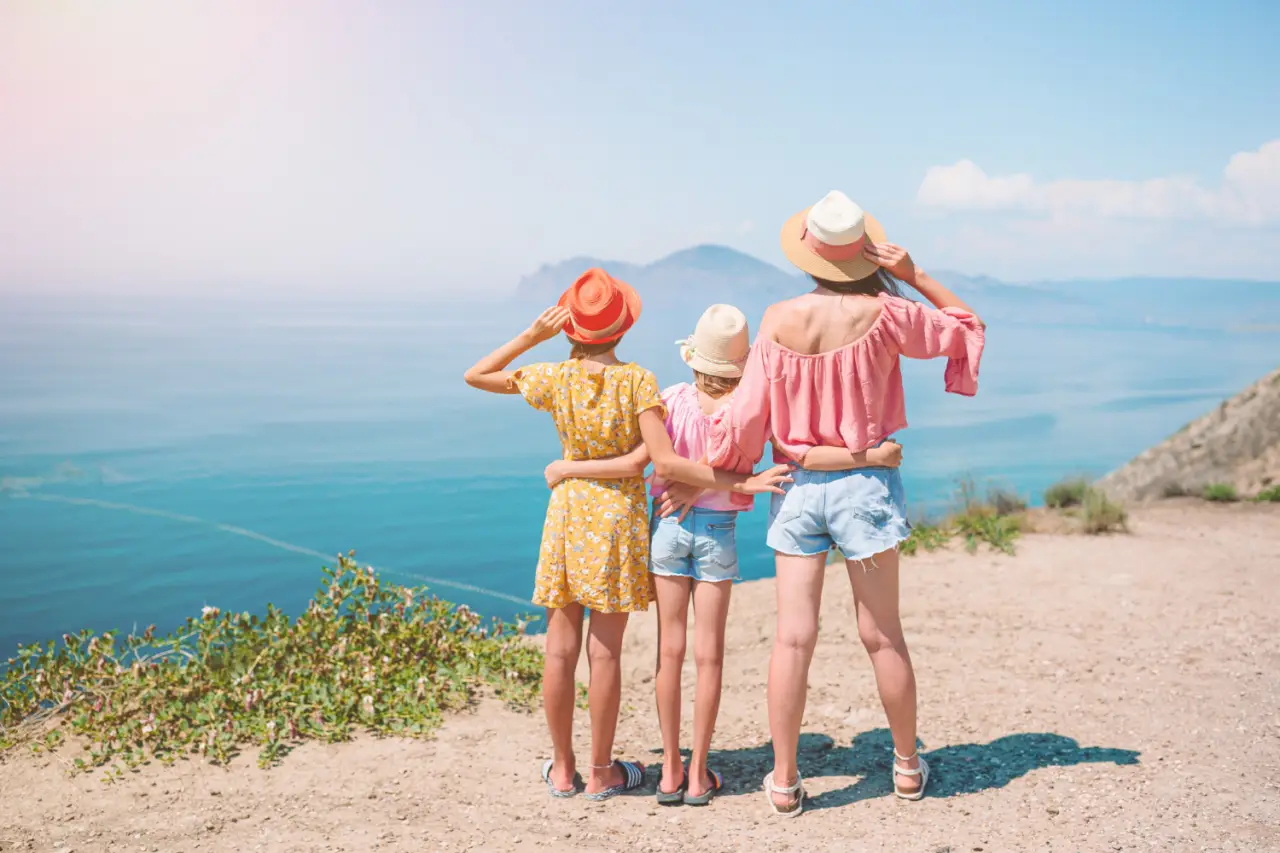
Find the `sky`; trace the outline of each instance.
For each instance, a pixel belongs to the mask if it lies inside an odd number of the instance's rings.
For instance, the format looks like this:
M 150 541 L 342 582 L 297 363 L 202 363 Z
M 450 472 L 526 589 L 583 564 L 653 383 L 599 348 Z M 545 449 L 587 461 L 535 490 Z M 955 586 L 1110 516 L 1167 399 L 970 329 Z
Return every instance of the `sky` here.
M 121 293 L 502 292 L 543 264 L 581 255 L 643 263 L 698 243 L 723 243 L 782 266 L 777 230 L 788 216 L 838 188 L 872 212 L 923 267 L 1021 280 L 1139 275 L 1280 278 L 1280 50 L 1280 4 L 1271 2 L 857 2 L 516 2 L 205 0 L 1 0 L 0 5 L 0 291 Z

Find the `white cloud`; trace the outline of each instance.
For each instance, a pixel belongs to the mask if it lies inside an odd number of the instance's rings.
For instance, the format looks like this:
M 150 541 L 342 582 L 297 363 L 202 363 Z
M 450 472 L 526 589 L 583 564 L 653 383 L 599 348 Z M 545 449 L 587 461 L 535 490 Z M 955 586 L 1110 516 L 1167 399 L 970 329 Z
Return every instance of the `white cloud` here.
M 1026 173 L 991 177 L 972 161 L 963 159 L 951 166 L 934 166 L 927 171 L 917 193 L 917 201 L 926 208 L 943 211 L 994 211 L 1031 213 L 1056 219 L 1087 217 L 1163 221 L 1212 219 L 1217 221 L 1245 225 L 1264 225 L 1280 221 L 1280 138 L 1266 143 L 1256 151 L 1237 153 L 1226 165 L 1220 185 L 1209 189 L 1192 177 L 1172 176 L 1139 181 L 1066 179 L 1039 183 Z

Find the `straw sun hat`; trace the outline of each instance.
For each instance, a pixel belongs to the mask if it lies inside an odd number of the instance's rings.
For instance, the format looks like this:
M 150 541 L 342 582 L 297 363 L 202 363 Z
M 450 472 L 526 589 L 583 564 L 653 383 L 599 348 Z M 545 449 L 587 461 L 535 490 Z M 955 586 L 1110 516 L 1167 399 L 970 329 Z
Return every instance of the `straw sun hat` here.
M 824 280 L 841 282 L 858 281 L 875 273 L 881 267 L 861 254 L 867 242 L 878 244 L 887 242 L 885 231 L 878 221 L 840 191 L 832 191 L 811 207 L 791 217 L 783 226 L 780 237 L 782 248 L 787 258 L 802 271 Z
M 634 324 L 641 314 L 641 300 L 634 288 L 597 267 L 584 272 L 560 297 L 558 305 L 569 309 L 571 317 L 564 327 L 565 334 L 572 341 L 583 344 L 600 344 L 618 341 Z
M 681 348 L 681 357 L 694 370 L 703 374 L 725 378 L 740 378 L 750 349 L 749 331 L 745 314 L 731 305 L 717 304 L 708 308 L 700 318 L 692 335 L 677 343 Z

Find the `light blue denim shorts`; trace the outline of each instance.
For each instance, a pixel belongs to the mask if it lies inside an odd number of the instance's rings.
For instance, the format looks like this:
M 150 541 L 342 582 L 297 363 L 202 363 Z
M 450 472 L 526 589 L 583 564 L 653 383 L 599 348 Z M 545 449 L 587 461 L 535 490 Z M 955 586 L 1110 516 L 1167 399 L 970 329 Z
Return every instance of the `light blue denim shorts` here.
M 651 522 L 650 570 L 653 575 L 690 578 L 699 581 L 717 582 L 737 580 L 739 576 L 735 534 L 738 513 L 733 511 L 718 511 L 693 508 L 682 522 L 678 520 L 678 513 L 661 519 L 654 511 Z
M 847 471 L 815 471 L 795 469 L 791 484 L 784 484 L 785 495 L 772 495 L 766 544 L 774 551 L 789 555 L 816 555 L 837 547 L 847 559 L 863 560 L 895 547 L 907 538 L 910 532 L 905 505 L 905 493 L 899 470 L 887 468 L 863 468 Z

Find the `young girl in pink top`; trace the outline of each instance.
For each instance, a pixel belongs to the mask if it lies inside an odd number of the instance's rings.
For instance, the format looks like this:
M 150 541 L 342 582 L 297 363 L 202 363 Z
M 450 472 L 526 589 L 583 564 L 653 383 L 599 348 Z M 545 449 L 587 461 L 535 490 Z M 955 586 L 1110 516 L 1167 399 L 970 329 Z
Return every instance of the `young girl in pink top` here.
M 771 440 L 775 460 L 801 463 L 788 490 L 773 499 L 767 541 L 777 556 L 777 627 L 770 666 L 768 700 L 775 766 L 763 783 L 772 809 L 790 817 L 802 811 L 804 792 L 796 761 L 810 663 L 818 631 L 818 612 L 828 550 L 835 546 L 844 554 L 854 594 L 859 635 L 870 656 L 894 742 L 893 786 L 898 797 L 920 799 L 928 782 L 928 765 L 917 755 L 915 678 L 899 620 L 898 546 L 909 534 L 902 483 L 898 470 L 822 472 L 805 463 L 805 455 L 822 446 L 865 451 L 907 426 L 899 358 L 947 358 L 946 391 L 963 395 L 975 394 L 985 326 L 955 295 L 915 266 L 907 252 L 888 243 L 879 224 L 841 193 L 833 192 L 813 207 L 794 216 L 784 225 L 780 241 L 789 260 L 815 280 L 815 291 L 768 308 L 737 394 L 710 424 L 707 458 L 711 465 L 730 470 L 752 466 Z M 917 289 L 935 308 L 900 298 L 886 272 Z
M 709 467 L 691 462 L 705 457 L 709 416 L 729 400 L 741 377 L 750 345 L 746 317 L 733 306 L 713 305 L 701 317 L 694 332 L 682 345 L 682 357 L 694 372 L 694 383 L 679 383 L 661 393 L 667 415 L 660 434 L 655 424 L 641 424 L 645 447 L 611 462 L 556 462 L 547 468 L 548 484 L 571 476 L 634 476 L 653 457 L 657 471 L 651 482 L 651 495 L 660 499 L 670 491 L 684 494 L 684 511 L 661 516 L 656 506 L 651 522 L 650 570 L 658 604 L 659 654 L 656 678 L 657 705 L 664 746 L 663 772 L 656 793 L 660 804 L 706 805 L 723 784 L 723 776 L 706 764 L 720 699 L 726 620 L 733 581 L 739 578 L 735 533 L 737 513 L 752 509 L 752 495 L 726 491 Z M 694 655 L 697 666 L 693 745 L 687 773 L 680 755 L 681 674 L 686 650 L 688 608 L 692 599 L 695 615 Z M 893 443 L 855 455 L 845 448 L 817 448 L 803 461 L 817 471 L 872 465 L 897 466 L 901 448 Z M 686 478 L 711 490 L 679 489 L 670 483 Z

